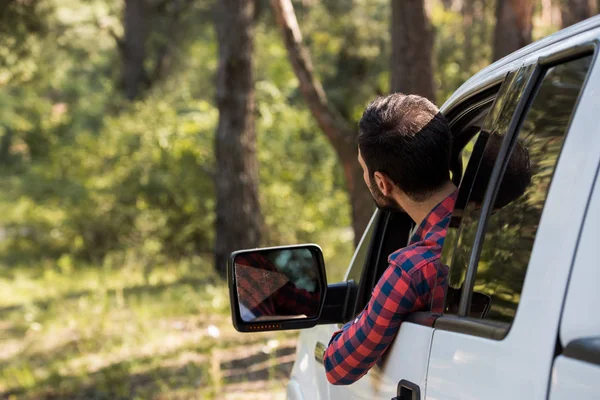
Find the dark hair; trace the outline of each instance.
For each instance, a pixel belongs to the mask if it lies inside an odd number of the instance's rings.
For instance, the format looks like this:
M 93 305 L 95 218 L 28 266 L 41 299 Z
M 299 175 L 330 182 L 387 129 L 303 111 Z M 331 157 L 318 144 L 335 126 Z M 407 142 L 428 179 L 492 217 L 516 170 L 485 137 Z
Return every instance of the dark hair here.
M 366 107 L 359 124 L 358 146 L 371 180 L 377 171 L 386 175 L 414 201 L 423 201 L 450 179 L 449 164 L 452 136 L 446 119 L 430 101 L 420 96 L 396 93 L 383 97 L 378 97 Z

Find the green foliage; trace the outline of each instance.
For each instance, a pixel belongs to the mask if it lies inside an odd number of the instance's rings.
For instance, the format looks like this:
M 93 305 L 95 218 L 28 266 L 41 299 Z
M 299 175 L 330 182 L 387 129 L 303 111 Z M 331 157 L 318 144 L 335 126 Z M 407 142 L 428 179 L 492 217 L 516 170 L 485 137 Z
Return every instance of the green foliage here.
M 20 63 L 30 72 L 4 80 L 0 90 L 1 118 L 0 177 L 3 190 L 0 196 L 0 223 L 4 239 L 0 243 L 7 267 L 19 261 L 38 262 L 45 259 L 68 260 L 83 260 L 120 267 L 134 260 L 145 265 L 148 274 L 156 264 L 211 252 L 213 239 L 214 201 L 212 174 L 214 168 L 213 137 L 218 116 L 214 103 L 214 76 L 217 63 L 214 33 L 211 24 L 189 28 L 196 38 L 179 47 L 188 57 L 179 57 L 173 74 L 155 86 L 143 100 L 130 104 L 122 98 L 118 86 L 120 65 L 116 42 L 110 33 L 111 29 L 119 33 L 119 7 L 110 7 L 100 0 L 90 3 L 74 0 L 64 3 L 45 1 L 50 11 L 45 18 L 48 33 L 34 38 L 27 58 Z M 257 28 L 257 123 L 262 207 L 266 218 L 265 245 L 328 241 L 323 247 L 337 270 L 343 270 L 350 256 L 352 236 L 348 234 L 349 206 L 337 158 L 297 94 L 298 85 L 277 30 L 266 22 Z M 197 13 L 205 12 L 200 3 Z
M 197 0 L 180 9 L 167 1 L 162 13 L 155 14 L 148 44 L 148 70 L 156 70 L 157 55 L 165 54 L 163 76 L 141 100 L 131 104 L 122 97 L 120 87 L 121 54 L 114 36 L 122 35 L 122 4 L 96 0 L 40 0 L 31 2 L 13 2 L 3 11 L 0 32 L 0 157 L 0 248 L 7 266 L 19 260 L 68 259 L 114 263 L 137 257 L 150 267 L 154 264 L 211 252 L 213 239 L 213 136 L 218 116 L 214 103 L 214 77 L 218 59 L 209 1 Z M 258 149 L 261 205 L 266 220 L 264 245 L 315 242 L 322 244 L 333 277 L 340 278 L 352 251 L 349 203 L 338 159 L 306 108 L 267 2 L 259 2 L 255 46 Z M 314 1 L 295 4 L 305 41 L 308 45 L 318 74 L 331 101 L 353 125 L 358 120 L 366 102 L 388 90 L 390 49 L 388 0 L 357 0 L 343 4 L 335 1 Z M 435 33 L 435 57 L 438 98 L 445 98 L 472 74 L 490 62 L 494 5 L 474 0 L 457 8 L 434 2 L 429 10 Z M 465 6 L 472 3 L 471 17 L 466 16 Z
M 278 359 L 279 353 L 293 354 L 294 335 L 273 334 L 245 335 L 235 332 L 230 321 L 227 288 L 210 270 L 210 259 L 197 258 L 191 261 L 157 267 L 146 280 L 142 266 L 129 263 L 126 269 L 79 265 L 71 271 L 61 271 L 50 263 L 38 267 L 14 266 L 9 275 L 0 277 L 0 289 L 4 295 L 0 298 L 1 332 L 0 394 L 2 398 L 35 399 L 45 398 L 66 399 L 117 399 L 214 398 L 219 391 L 235 391 L 236 380 L 241 382 L 264 381 L 265 391 L 285 391 L 281 381 L 289 373 L 290 361 Z M 269 363 L 269 369 L 247 371 L 243 364 L 246 359 L 255 363 Z M 223 361 L 220 355 L 221 351 L 229 356 Z
M 434 30 L 435 44 L 434 61 L 435 81 L 437 89 L 437 98 L 440 105 L 464 82 L 471 76 L 491 63 L 492 57 L 492 46 L 495 14 L 495 2 L 468 0 L 461 3 L 462 9 L 446 8 L 439 2 L 434 3 L 431 13 L 431 20 Z M 470 2 L 472 6 L 470 14 L 465 12 L 466 5 Z
M 358 121 L 367 103 L 377 95 L 387 93 L 389 85 L 389 68 L 390 50 L 389 23 L 390 13 L 388 0 L 355 0 L 343 6 L 334 1 L 314 2 L 307 10 L 299 10 L 299 18 L 305 41 L 309 47 L 315 67 L 329 98 L 343 116 L 354 124 Z
M 0 393 L 21 397 L 143 398 L 177 389 L 176 395 L 209 398 L 219 393 L 221 384 L 251 377 L 222 377 L 210 367 L 210 347 L 228 348 L 228 341 L 208 339 L 203 325 L 214 315 L 219 326 L 231 328 L 225 287 L 208 274 L 214 237 L 213 137 L 217 122 L 214 81 L 218 60 L 210 0 L 174 2 L 149 1 L 154 6 L 165 5 L 160 13 L 153 13 L 145 66 L 155 80 L 143 97 L 134 103 L 124 100 L 120 86 L 122 58 L 115 36 L 123 35 L 122 17 L 123 3 L 103 0 L 34 0 L 10 2 L 0 7 L 0 281 L 1 347 Z M 330 282 L 341 281 L 353 250 L 350 208 L 339 159 L 306 108 L 267 0 L 259 0 L 255 44 L 255 79 L 261 211 L 265 217 L 264 246 L 312 242 L 322 245 Z M 316 72 L 333 104 L 350 123 L 356 124 L 367 102 L 389 88 L 389 0 L 294 1 L 304 38 L 309 47 Z M 473 19 L 469 22 L 462 11 L 431 2 L 430 13 L 435 32 L 435 77 L 439 101 L 448 97 L 463 81 L 490 62 L 494 4 L 473 0 Z M 275 382 L 281 374 L 269 359 L 268 374 Z M 148 356 L 176 343 L 177 348 L 158 357 Z M 187 4 L 178 18 L 176 4 Z M 541 35 L 554 27 L 535 27 Z M 517 239 L 516 232 L 502 232 Z
M 297 95 L 298 82 L 287 60 L 287 55 L 276 30 L 262 27 L 257 32 L 257 73 L 256 93 L 259 118 L 257 122 L 260 175 L 260 190 L 262 211 L 265 216 L 266 232 L 264 243 L 270 245 L 316 242 L 323 245 L 328 268 L 339 279 L 342 274 L 333 272 L 346 269 L 352 249 L 352 236 L 350 228 L 350 208 L 340 165 L 333 149 L 318 128 L 309 111 Z

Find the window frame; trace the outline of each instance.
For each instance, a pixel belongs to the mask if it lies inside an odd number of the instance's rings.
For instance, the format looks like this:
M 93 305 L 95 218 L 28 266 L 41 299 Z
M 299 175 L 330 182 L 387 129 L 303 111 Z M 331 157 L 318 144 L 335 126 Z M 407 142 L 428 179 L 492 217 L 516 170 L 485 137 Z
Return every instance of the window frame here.
M 548 69 L 560 64 L 591 55 L 592 59 L 588 72 L 581 89 L 582 93 L 587 85 L 598 58 L 599 41 L 596 40 L 569 48 L 538 59 L 526 85 L 523 95 L 518 104 L 512 117 L 506 137 L 503 141 L 490 178 L 482 206 L 481 212 L 461 294 L 458 315 L 442 315 L 434 320 L 434 328 L 446 331 L 468 334 L 473 336 L 496 340 L 503 340 L 511 329 L 504 324 L 489 320 L 475 319 L 467 316 L 467 312 L 470 308 L 471 298 L 473 293 L 478 264 L 493 203 L 495 199 L 504 170 L 508 161 L 507 155 L 512 147 L 519 133 L 519 129 L 529 110 Z M 581 97 L 581 93 L 574 106 L 573 113 L 578 109 Z M 566 134 L 568 135 L 573 119 L 570 119 Z M 557 160 L 557 165 L 560 163 L 562 148 Z

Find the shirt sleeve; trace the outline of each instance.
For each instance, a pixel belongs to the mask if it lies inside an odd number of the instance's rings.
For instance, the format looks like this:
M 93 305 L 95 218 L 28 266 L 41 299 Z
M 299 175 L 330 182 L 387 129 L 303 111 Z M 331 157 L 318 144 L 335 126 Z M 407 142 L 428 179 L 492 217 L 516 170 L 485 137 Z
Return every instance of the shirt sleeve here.
M 373 291 L 369 303 L 357 318 L 334 334 L 324 355 L 324 362 L 327 378 L 330 383 L 337 385 L 348 385 L 358 380 L 367 373 L 389 346 L 398 331 L 399 327 L 405 316 L 414 309 L 417 299 L 417 293 L 411 276 L 399 267 L 392 265 L 386 269 Z

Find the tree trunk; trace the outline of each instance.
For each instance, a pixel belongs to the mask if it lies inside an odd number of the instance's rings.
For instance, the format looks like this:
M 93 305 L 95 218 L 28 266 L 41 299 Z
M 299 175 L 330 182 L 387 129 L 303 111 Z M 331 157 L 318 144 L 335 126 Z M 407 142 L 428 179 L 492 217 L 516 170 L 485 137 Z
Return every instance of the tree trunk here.
M 9 164 L 11 160 L 10 161 L 11 156 L 10 152 L 12 144 L 13 135 L 14 131 L 6 126 L 5 129 L 5 133 L 0 139 L 0 164 Z
M 590 5 L 589 0 L 562 0 L 561 7 L 562 27 L 565 28 L 579 22 L 591 17 L 592 15 L 592 11 Z
M 219 51 L 219 62 L 216 83 L 216 98 L 219 111 L 219 121 L 215 141 L 216 163 L 215 183 L 216 195 L 216 216 L 215 269 L 224 275 L 229 254 L 234 250 L 257 247 L 260 243 L 262 224 L 258 192 L 258 166 L 256 156 L 256 139 L 254 113 L 255 109 L 255 101 L 253 75 L 254 0 L 221 0 L 216 3 L 215 21 Z
M 391 0 L 392 11 L 391 22 L 392 53 L 391 60 L 391 92 L 402 92 L 408 94 L 417 94 L 427 98 L 435 104 L 435 92 L 433 78 L 433 63 L 432 58 L 433 36 L 430 22 L 426 13 L 423 0 Z
M 3 16 L 4 12 L 13 1 L 14 0 L 0 0 L 0 17 Z
M 328 100 L 320 81 L 315 77 L 311 59 L 307 49 L 303 44 L 300 30 L 291 0 L 271 0 L 272 8 L 281 31 L 291 64 L 299 81 L 300 90 L 313 116 L 335 150 L 342 165 L 352 208 L 352 219 L 355 245 L 357 244 L 373 212 L 373 200 L 363 180 L 363 173 L 357 159 L 356 129 L 347 122 Z
M 148 84 L 148 77 L 144 66 L 144 62 L 146 57 L 146 44 L 149 32 L 148 7 L 145 0 L 125 0 L 124 19 L 124 38 L 120 43 L 120 47 L 123 65 L 123 85 L 125 94 L 128 99 L 133 100 L 139 96 L 142 91 Z
M 493 57 L 495 61 L 531 43 L 532 39 L 532 20 L 534 4 L 533 0 L 497 0 L 496 11 L 496 23 L 494 35 L 494 42 Z
M 462 7 L 462 11 L 464 39 L 464 56 L 462 62 L 462 66 L 463 70 L 470 71 L 472 67 L 474 57 L 474 53 L 472 37 L 473 37 L 475 20 L 474 19 L 475 10 L 474 9 L 474 2 L 477 0 L 464 0 Z

